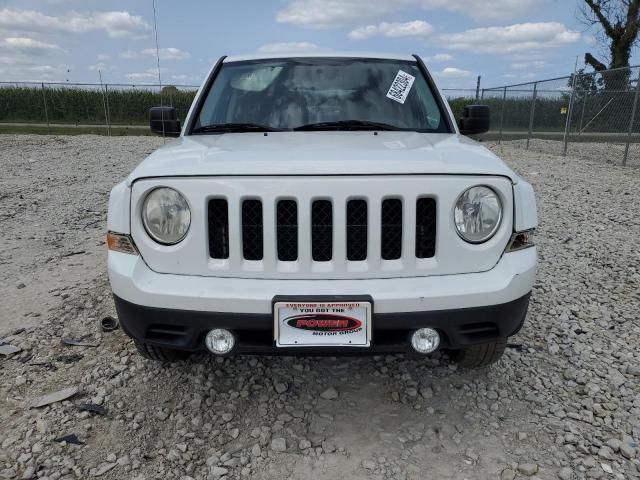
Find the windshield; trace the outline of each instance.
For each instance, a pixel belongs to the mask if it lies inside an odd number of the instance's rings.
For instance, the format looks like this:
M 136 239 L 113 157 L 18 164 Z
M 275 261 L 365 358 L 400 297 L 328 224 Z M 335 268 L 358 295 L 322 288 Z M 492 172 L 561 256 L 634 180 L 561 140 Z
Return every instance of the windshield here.
M 416 62 L 393 60 L 341 58 L 301 58 L 297 59 L 279 59 L 223 63 L 197 114 L 192 133 L 236 131 L 323 130 L 367 129 L 372 130 L 410 130 L 424 132 L 449 132 L 449 127 L 435 97 Z

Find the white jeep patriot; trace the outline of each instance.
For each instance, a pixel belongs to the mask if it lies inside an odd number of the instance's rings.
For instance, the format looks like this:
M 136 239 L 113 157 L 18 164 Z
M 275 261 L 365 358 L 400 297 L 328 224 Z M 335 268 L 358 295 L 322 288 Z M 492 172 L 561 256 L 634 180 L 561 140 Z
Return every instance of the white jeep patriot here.
M 489 131 L 488 106 L 468 105 L 458 124 L 419 56 L 387 55 L 307 54 L 220 58 L 198 91 L 182 128 L 173 107 L 154 107 L 149 114 L 152 132 L 180 137 L 149 155 L 110 195 L 108 221 L 108 270 L 120 323 L 144 356 L 161 361 L 176 361 L 191 352 L 206 349 L 216 355 L 243 353 L 329 354 L 409 352 L 425 355 L 442 348 L 464 366 L 484 366 L 501 358 L 508 337 L 518 332 L 525 318 L 536 269 L 536 249 L 532 241 L 537 218 L 533 188 L 484 147 L 465 136 Z

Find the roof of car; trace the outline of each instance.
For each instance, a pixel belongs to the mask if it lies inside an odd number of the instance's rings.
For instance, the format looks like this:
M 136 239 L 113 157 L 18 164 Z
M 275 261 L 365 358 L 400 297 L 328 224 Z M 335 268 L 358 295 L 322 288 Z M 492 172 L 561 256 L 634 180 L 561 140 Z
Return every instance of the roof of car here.
M 414 56 L 407 54 L 350 52 L 316 51 L 303 52 L 298 51 L 294 52 L 262 53 L 243 55 L 237 55 L 226 57 L 224 61 L 226 63 L 231 62 L 270 59 L 297 58 L 349 58 L 386 59 L 391 60 L 415 61 Z

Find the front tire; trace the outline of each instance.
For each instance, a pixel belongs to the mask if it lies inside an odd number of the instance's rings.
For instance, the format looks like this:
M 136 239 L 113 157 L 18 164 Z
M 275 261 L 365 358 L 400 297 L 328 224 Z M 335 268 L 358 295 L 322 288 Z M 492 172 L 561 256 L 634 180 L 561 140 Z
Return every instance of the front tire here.
M 488 366 L 497 362 L 503 356 L 507 343 L 507 338 L 502 338 L 494 342 L 469 346 L 457 351 L 452 355 L 452 359 L 462 368 L 478 368 Z
M 171 363 L 181 361 L 189 357 L 189 352 L 167 348 L 159 347 L 134 340 L 134 343 L 137 350 L 143 357 L 152 360 L 165 363 Z

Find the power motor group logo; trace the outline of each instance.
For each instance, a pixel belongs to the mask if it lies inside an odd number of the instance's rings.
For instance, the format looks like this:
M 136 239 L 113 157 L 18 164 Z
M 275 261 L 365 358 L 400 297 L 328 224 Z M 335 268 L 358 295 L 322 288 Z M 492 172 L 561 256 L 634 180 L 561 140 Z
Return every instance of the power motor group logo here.
M 284 323 L 291 327 L 302 330 L 310 331 L 315 335 L 341 335 L 355 333 L 362 330 L 362 322 L 358 319 L 344 315 L 336 314 L 316 313 L 310 314 L 301 314 L 288 317 L 284 319 Z

